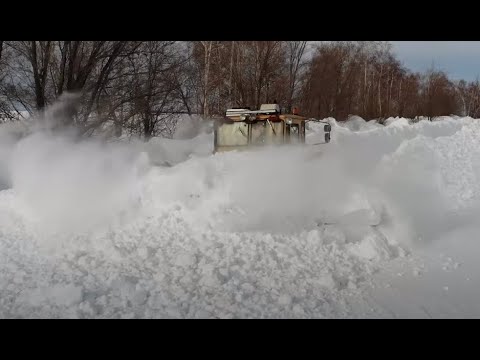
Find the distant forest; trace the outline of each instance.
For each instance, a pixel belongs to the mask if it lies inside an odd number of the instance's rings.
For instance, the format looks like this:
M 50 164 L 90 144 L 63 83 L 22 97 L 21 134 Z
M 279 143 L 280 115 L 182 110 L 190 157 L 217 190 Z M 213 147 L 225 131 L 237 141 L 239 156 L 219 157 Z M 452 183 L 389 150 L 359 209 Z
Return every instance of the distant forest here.
M 453 81 L 443 72 L 433 68 L 424 73 L 415 73 L 404 67 L 395 56 L 389 42 L 329 42 L 281 41 L 204 41 L 186 42 L 164 41 L 31 41 L 18 42 L 0 41 L 0 117 L 5 121 L 18 119 L 21 114 L 27 113 L 41 118 L 45 108 L 61 97 L 74 97 L 75 101 L 62 112 L 62 120 L 65 125 L 75 125 L 87 136 L 107 122 L 114 125 L 116 136 L 126 133 L 147 138 L 154 136 L 172 137 L 179 114 L 197 114 L 207 117 L 222 116 L 227 108 L 234 107 L 258 108 L 261 103 L 276 102 L 286 111 L 297 105 L 302 115 L 317 118 L 333 117 L 342 122 L 351 115 L 380 120 L 393 116 L 413 118 L 417 116 L 433 117 L 452 114 L 475 117 L 480 117 L 480 82 Z

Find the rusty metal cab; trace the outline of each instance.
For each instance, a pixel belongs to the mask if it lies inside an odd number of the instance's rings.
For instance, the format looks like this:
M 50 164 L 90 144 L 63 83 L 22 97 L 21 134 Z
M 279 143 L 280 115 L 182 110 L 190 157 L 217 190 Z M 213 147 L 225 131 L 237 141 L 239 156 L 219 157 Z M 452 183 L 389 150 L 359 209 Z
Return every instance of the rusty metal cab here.
M 298 115 L 294 110 L 292 114 L 282 114 L 278 104 L 262 104 L 259 110 L 251 110 L 243 108 L 227 110 L 225 117 L 216 120 L 214 134 L 214 152 L 234 150 L 242 150 L 252 147 L 270 145 L 293 144 L 301 144 L 305 143 L 305 125 L 308 118 Z

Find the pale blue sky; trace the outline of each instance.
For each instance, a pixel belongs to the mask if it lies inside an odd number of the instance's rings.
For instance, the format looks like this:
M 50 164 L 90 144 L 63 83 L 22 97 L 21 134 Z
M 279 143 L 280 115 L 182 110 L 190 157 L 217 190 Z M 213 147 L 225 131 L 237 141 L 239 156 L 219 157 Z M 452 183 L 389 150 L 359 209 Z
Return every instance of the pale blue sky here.
M 405 66 L 413 71 L 423 71 L 429 68 L 433 61 L 435 68 L 446 71 L 451 79 L 456 79 L 475 80 L 480 74 L 480 41 L 390 41 L 393 46 L 393 50 L 397 55 L 397 57 Z

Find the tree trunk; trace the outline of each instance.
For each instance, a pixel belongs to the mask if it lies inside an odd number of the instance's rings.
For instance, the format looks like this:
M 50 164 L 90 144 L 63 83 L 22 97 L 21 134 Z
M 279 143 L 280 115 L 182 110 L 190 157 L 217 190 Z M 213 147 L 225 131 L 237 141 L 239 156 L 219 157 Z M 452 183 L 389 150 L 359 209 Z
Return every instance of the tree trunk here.
M 46 106 L 45 91 L 47 77 L 51 54 L 51 41 L 47 41 L 43 50 L 42 49 L 42 44 L 40 41 L 40 53 L 38 53 L 37 48 L 37 41 L 30 41 L 30 64 L 31 62 L 34 78 L 35 92 L 36 104 L 37 110 L 42 110 Z
M 202 41 L 201 43 L 204 48 L 204 62 L 205 66 L 204 73 L 204 80 L 203 103 L 203 115 L 208 117 L 209 113 L 209 98 L 208 100 L 209 93 L 210 67 L 210 63 L 213 41 L 207 41 L 209 42 Z
M 233 73 L 234 55 L 234 51 L 235 41 L 232 41 L 231 44 L 230 64 L 229 78 L 229 82 L 228 99 L 230 106 L 233 104 L 233 100 L 232 96 L 233 90 Z

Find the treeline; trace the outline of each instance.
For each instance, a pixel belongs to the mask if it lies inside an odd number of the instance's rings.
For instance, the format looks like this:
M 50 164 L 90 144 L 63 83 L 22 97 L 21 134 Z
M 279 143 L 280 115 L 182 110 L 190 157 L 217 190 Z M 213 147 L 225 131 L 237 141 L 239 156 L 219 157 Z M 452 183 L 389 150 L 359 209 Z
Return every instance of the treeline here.
M 308 43 L 304 41 L 211 41 L 185 42 L 163 41 L 39 41 L 17 42 L 0 41 L 0 117 L 14 119 L 23 111 L 41 116 L 48 105 L 65 96 L 74 97 L 60 115 L 64 125 L 75 124 L 86 136 L 108 123 L 116 136 L 124 133 L 145 136 L 170 136 L 174 133 L 178 114 L 199 114 L 209 117 L 224 114 L 226 108 L 243 106 L 257 108 L 261 103 L 277 101 L 287 112 L 295 105 L 299 107 L 302 114 L 317 118 L 334 117 L 338 120 L 345 120 L 350 115 L 358 115 L 368 119 L 382 119 L 392 116 L 414 117 L 421 116 L 433 117 L 452 114 L 480 117 L 480 82 L 451 81 L 444 72 L 432 69 L 423 74 L 411 72 L 400 63 L 387 42 L 336 42 Z

